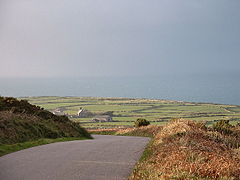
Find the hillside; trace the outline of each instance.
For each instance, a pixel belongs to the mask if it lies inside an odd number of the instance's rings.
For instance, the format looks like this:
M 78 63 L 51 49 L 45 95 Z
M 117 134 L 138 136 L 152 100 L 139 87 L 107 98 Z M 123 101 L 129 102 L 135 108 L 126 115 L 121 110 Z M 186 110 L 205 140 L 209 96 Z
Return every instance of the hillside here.
M 36 140 L 42 138 L 51 138 L 74 137 L 80 137 L 91 138 L 88 132 L 83 128 L 79 126 L 79 124 L 71 121 L 65 116 L 57 116 L 48 111 L 43 109 L 38 106 L 33 105 L 29 103 L 25 100 L 17 100 L 16 98 L 8 97 L 0 97 L 0 144 L 11 144 L 16 143 Z

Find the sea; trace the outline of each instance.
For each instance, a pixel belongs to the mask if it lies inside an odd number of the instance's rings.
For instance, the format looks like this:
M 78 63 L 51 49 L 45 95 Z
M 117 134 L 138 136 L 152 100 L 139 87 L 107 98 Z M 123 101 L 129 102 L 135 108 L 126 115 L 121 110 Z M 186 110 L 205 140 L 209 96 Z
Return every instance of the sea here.
M 138 98 L 159 99 L 192 102 L 212 103 L 225 104 L 240 105 L 240 73 L 223 73 L 221 74 L 164 74 L 157 76 L 147 76 L 115 77 L 81 77 L 35 78 L 0 78 L 0 96 L 26 97 L 31 96 L 68 96 L 91 97 L 117 97 Z

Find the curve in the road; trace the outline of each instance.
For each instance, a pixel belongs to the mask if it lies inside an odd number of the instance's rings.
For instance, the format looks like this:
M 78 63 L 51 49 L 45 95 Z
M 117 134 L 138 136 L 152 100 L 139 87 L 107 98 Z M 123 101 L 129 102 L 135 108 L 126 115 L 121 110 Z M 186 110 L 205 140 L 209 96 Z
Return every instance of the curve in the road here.
M 127 179 L 136 163 L 140 157 L 145 147 L 149 140 L 149 138 L 140 137 L 120 136 L 98 135 L 93 135 L 94 139 L 92 140 L 72 141 L 55 143 L 31 148 L 13 153 L 0 157 L 0 179 L 3 180 L 97 180 L 120 180 Z

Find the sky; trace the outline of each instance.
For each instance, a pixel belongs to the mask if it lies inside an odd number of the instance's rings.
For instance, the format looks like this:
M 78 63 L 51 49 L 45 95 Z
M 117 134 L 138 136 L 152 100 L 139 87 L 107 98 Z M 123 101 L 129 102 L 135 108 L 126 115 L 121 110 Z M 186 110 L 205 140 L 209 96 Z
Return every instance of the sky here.
M 234 0 L 0 0 L 0 77 L 67 77 L 106 76 L 157 76 L 163 73 L 203 73 L 240 72 L 240 0 Z

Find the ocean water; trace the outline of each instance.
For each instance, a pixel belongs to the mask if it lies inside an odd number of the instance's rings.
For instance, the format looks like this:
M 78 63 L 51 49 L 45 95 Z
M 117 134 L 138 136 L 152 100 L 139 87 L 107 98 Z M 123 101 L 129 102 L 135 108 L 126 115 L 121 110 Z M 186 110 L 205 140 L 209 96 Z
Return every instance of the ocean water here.
M 7 96 L 21 97 L 30 96 L 81 96 L 104 97 L 119 97 L 142 98 L 161 99 L 194 102 L 205 102 L 240 105 L 240 85 L 239 81 L 240 77 L 240 73 L 232 73 L 230 74 L 204 74 L 167 75 L 143 77 L 92 77 L 70 78 L 0 78 L 0 96 Z

